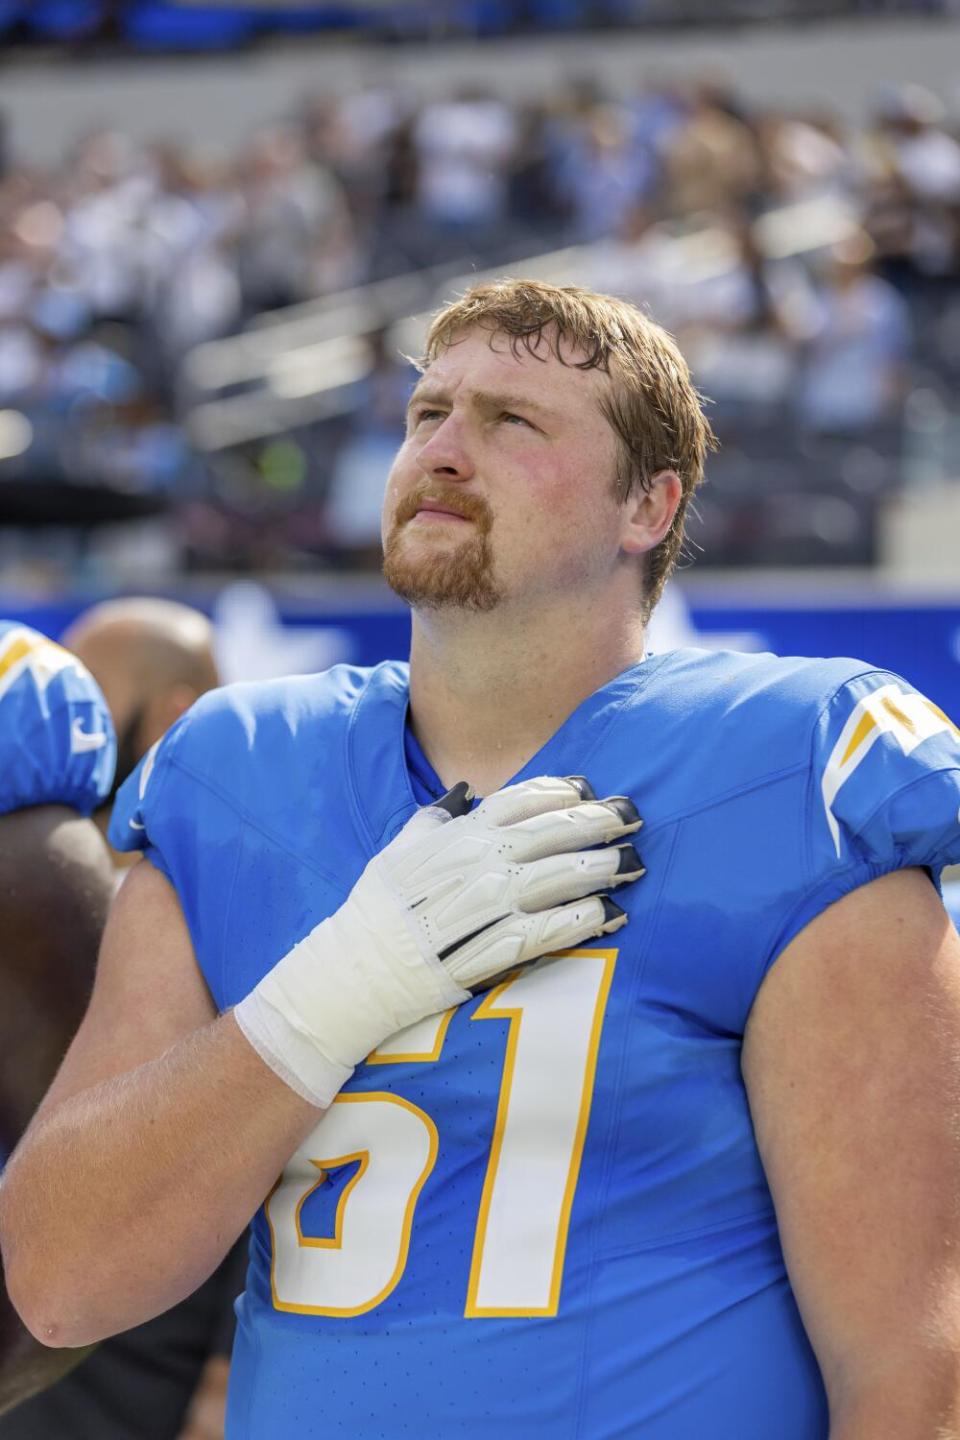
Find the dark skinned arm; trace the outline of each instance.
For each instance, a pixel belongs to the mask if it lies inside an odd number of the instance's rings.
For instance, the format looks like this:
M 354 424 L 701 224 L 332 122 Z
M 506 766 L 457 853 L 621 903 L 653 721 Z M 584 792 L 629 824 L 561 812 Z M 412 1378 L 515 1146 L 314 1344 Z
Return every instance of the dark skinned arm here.
M 112 893 L 113 871 L 97 827 L 62 806 L 44 806 L 0 816 L 0 1141 L 9 1155 L 49 1086 L 84 1013 L 92 985 L 98 947 Z M 88 1349 L 52 1351 L 32 1338 L 12 1307 L 4 1286 L 0 1292 L 0 1414 L 58 1379 L 88 1354 Z

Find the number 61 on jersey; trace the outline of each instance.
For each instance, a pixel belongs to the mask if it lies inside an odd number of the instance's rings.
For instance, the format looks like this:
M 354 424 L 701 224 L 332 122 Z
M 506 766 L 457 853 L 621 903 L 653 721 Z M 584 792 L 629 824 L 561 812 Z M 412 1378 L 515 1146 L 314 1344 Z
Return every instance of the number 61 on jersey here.
M 509 1020 L 497 1114 L 476 1222 L 464 1313 L 466 1317 L 555 1315 L 557 1311 L 569 1223 L 591 1107 L 600 1039 L 617 950 L 578 950 L 546 958 L 506 979 L 486 995 L 470 1021 Z M 274 1308 L 282 1311 L 338 1317 L 358 1316 L 376 1307 L 396 1288 L 406 1268 L 417 1201 L 436 1163 L 441 1137 L 429 1113 L 393 1092 L 350 1092 L 339 1095 L 319 1125 L 295 1152 L 265 1206 L 273 1253 L 271 1277 Z M 426 1020 L 393 1037 L 369 1058 L 369 1064 L 430 1063 L 439 1059 L 453 1011 Z M 331 1238 L 304 1236 L 301 1224 L 302 1207 L 335 1168 L 355 1162 L 358 1167 L 341 1194 Z

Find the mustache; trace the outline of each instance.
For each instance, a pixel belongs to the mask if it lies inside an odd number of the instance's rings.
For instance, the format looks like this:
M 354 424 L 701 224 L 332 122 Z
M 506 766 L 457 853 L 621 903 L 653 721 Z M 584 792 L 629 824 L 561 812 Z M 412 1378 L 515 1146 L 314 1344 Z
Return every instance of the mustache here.
M 413 518 L 427 501 L 475 523 L 482 535 L 488 533 L 492 525 L 493 515 L 487 501 L 480 496 L 451 487 L 439 487 L 434 484 L 420 487 L 404 496 L 398 504 L 394 518 L 394 530 L 398 528 Z

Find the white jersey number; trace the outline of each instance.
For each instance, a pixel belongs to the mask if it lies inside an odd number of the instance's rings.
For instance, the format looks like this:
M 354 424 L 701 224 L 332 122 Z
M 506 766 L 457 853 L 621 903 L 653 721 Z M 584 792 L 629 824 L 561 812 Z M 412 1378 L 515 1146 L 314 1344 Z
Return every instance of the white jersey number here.
M 569 1223 L 589 1117 L 600 1037 L 617 951 L 583 950 L 548 958 L 502 982 L 484 998 L 472 1020 L 510 1020 L 495 1127 L 476 1226 L 465 1311 L 466 1317 L 555 1315 L 557 1311 Z M 416 1202 L 435 1164 L 439 1142 L 436 1124 L 422 1109 L 390 1093 L 351 1092 L 338 1096 L 316 1129 L 296 1151 L 265 1207 L 273 1244 L 272 1287 L 274 1307 L 281 1310 L 333 1316 L 359 1315 L 376 1307 L 396 1287 L 405 1269 Z M 452 1012 L 422 1021 L 379 1047 L 367 1063 L 430 1062 L 439 1059 Z M 340 1196 L 332 1238 L 304 1237 L 299 1219 L 305 1201 L 326 1179 L 328 1170 L 353 1162 L 359 1166 Z

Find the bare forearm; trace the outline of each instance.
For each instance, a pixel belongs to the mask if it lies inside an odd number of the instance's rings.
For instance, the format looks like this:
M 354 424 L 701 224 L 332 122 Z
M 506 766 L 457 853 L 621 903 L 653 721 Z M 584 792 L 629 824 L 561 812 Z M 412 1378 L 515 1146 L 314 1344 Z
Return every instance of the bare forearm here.
M 33 1333 L 47 1345 L 73 1346 L 91 1343 L 169 1308 L 206 1278 L 245 1226 L 299 1141 L 317 1122 L 320 1113 L 284 1085 L 256 1056 L 229 1015 L 193 1033 L 158 1059 L 41 1111 L 10 1163 L 0 1194 L 0 1221 L 10 1293 Z M 44 1245 L 29 1242 L 39 1232 Z

